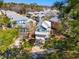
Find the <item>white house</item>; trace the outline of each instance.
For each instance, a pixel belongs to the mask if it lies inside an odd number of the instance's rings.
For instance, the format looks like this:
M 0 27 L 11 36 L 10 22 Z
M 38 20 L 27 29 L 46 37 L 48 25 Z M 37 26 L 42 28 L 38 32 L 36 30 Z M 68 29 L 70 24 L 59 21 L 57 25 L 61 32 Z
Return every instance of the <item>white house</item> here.
M 46 42 L 44 41 L 50 37 L 51 27 L 51 22 L 49 21 L 44 20 L 40 26 L 36 29 L 35 34 L 36 41 L 35 42 L 36 47 L 37 46 L 41 46 L 41 42 L 42 44 Z
M 50 33 L 51 29 L 51 22 L 44 20 L 46 21 L 43 21 L 39 28 L 35 31 L 36 38 L 37 40 L 42 39 L 49 38 Z

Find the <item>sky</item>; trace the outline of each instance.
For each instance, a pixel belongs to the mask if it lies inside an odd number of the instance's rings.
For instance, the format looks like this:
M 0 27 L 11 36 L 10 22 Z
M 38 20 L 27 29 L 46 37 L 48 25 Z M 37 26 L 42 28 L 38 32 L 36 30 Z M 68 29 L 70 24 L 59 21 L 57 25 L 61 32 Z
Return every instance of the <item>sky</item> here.
M 33 3 L 37 3 L 39 5 L 45 5 L 43 6 L 47 5 L 45 6 L 50 6 L 54 4 L 56 1 L 63 1 L 61 0 L 4 0 L 4 2 L 9 2 L 22 3 L 28 4 Z

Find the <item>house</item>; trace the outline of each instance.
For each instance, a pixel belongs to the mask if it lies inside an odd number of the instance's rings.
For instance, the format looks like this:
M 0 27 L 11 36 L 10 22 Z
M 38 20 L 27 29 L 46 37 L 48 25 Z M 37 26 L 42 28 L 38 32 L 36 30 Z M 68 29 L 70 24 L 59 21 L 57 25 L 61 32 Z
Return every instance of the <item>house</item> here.
M 50 33 L 51 29 L 51 22 L 44 20 L 46 21 L 43 21 L 39 28 L 37 28 L 35 32 L 36 38 L 38 40 L 42 39 L 49 38 Z
M 41 23 L 40 24 L 42 25 L 38 25 L 40 26 L 36 29 L 35 34 L 35 40 L 36 38 L 35 45 L 39 46 L 37 45 L 41 46 L 41 44 L 44 44 L 46 39 L 48 39 L 50 37 L 51 27 L 51 22 L 46 20 L 45 20 Z
M 62 33 L 61 35 L 60 32 L 63 27 L 61 23 L 61 20 L 57 17 L 59 17 L 59 11 L 58 11 L 54 9 L 52 12 L 53 12 L 53 15 L 51 19 L 48 20 L 51 22 L 51 35 L 55 36 L 55 38 L 61 40 L 65 39 L 65 37 Z
M 43 11 L 38 11 L 40 12 L 36 11 L 35 11 L 33 12 L 28 12 L 28 14 L 30 14 L 33 18 L 33 16 L 37 17 L 38 15 L 40 18 L 40 15 L 44 17 L 47 13 L 48 12 Z
M 13 11 L 8 10 L 6 11 L 2 10 L 3 12 L 4 13 L 5 13 L 8 18 L 10 18 L 11 23 L 12 23 L 12 27 L 20 26 L 19 27 L 21 28 L 19 28 L 21 35 L 24 35 L 22 36 L 26 35 L 26 32 L 28 32 L 29 28 L 31 25 L 28 27 L 28 26 L 30 23 L 31 22 L 35 23 L 35 21 L 25 16 L 19 14 Z M 16 25 L 15 26 L 12 22 L 15 21 Z M 31 26 L 31 28 L 32 28 L 32 27 Z
M 5 11 L 6 16 L 12 20 L 9 21 L 16 21 L 16 24 L 20 26 L 24 27 L 25 24 L 26 26 L 26 20 L 27 22 L 28 18 L 17 13 L 16 12 L 7 10 L 8 11 Z M 3 10 L 3 12 L 4 12 L 4 11 Z
M 51 27 L 55 29 L 59 27 L 57 26 L 59 26 L 61 22 L 59 18 L 59 14 L 60 14 L 59 10 L 58 10 L 54 8 L 54 9 L 49 12 L 53 13 L 50 15 L 52 16 L 49 20 L 51 23 Z

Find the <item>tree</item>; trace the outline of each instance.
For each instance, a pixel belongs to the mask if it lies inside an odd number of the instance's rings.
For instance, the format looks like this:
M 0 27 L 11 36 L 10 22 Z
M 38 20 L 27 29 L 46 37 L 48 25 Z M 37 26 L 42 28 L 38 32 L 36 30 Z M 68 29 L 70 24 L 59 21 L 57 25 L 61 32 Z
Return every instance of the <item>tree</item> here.
M 3 0 L 0 0 L 0 9 L 2 5 L 3 4 Z
M 56 2 L 54 5 L 54 7 L 58 8 L 59 10 L 63 7 L 64 3 L 62 2 Z
M 3 15 L 5 14 L 1 15 L 0 24 L 1 24 L 3 29 L 5 30 L 6 29 L 8 24 L 10 23 L 10 19 L 5 15 Z
M 58 58 L 57 59 L 71 59 L 69 58 L 73 59 L 76 59 L 76 57 L 79 52 L 79 7 L 78 9 L 79 5 L 79 0 L 68 0 L 68 4 L 65 8 L 64 10 L 63 8 L 63 12 L 62 11 L 61 16 L 63 14 L 64 16 L 60 18 L 60 19 L 64 20 L 62 22 L 62 24 L 64 28 L 60 33 L 62 33 L 66 38 L 64 41 L 60 40 L 58 41 L 54 40 L 56 41 L 50 40 L 49 39 L 50 43 L 49 41 L 46 45 L 48 48 L 53 47 L 57 47 L 55 48 L 59 49 L 59 53 L 58 51 L 56 54 L 55 53 L 52 54 L 55 54 L 55 57 L 56 56 L 60 58 Z M 53 55 L 52 55 L 51 59 L 53 59 L 54 56 Z M 62 54 L 62 56 L 61 57 L 58 56 L 60 55 Z M 63 54 L 65 56 L 62 58 Z M 61 9 L 61 8 L 59 5 L 60 9 Z M 56 44 L 53 43 L 54 41 L 55 43 Z M 54 38 L 53 36 L 52 38 Z M 63 49 L 64 47 L 64 51 Z M 54 58 L 56 59 L 56 58 L 56 57 Z M 77 58 L 79 58 L 78 56 Z

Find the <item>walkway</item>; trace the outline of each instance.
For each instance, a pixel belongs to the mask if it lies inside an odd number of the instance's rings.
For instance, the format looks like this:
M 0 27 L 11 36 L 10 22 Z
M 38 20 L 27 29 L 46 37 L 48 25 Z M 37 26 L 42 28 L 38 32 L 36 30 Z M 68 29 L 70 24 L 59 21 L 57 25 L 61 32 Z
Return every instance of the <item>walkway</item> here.
M 23 37 L 21 36 L 19 36 L 15 41 L 14 43 L 10 45 L 12 49 L 14 47 L 20 48 Z

